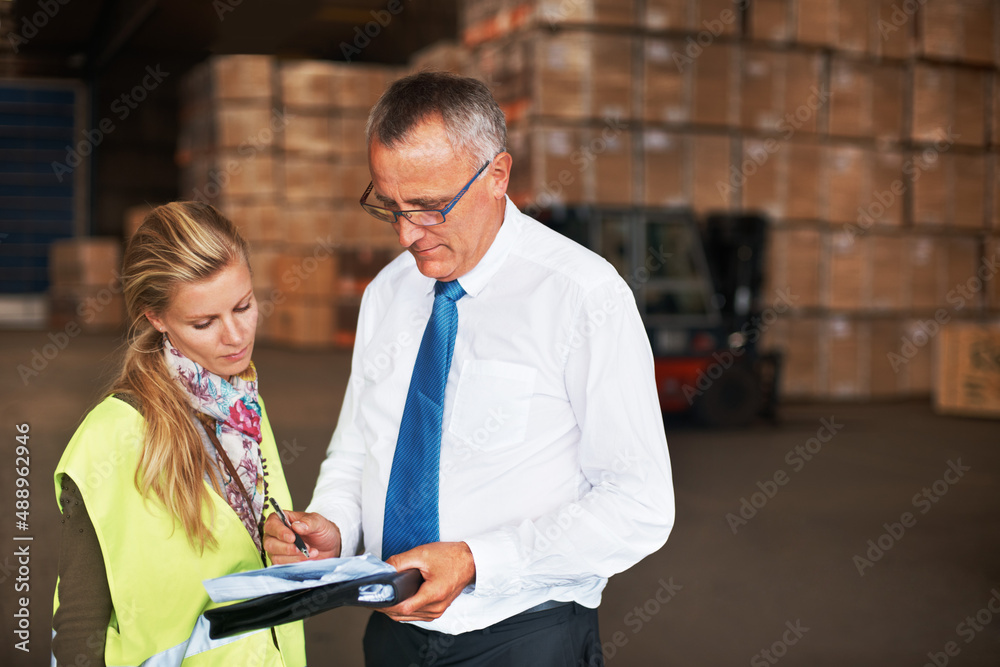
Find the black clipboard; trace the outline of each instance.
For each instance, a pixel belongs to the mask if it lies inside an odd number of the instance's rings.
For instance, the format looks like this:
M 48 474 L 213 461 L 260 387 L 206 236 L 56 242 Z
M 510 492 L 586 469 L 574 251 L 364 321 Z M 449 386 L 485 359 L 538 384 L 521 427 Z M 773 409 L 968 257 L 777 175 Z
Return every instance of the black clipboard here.
M 424 581 L 418 569 L 409 569 L 401 572 L 382 574 L 300 590 L 268 595 L 205 611 L 204 615 L 210 622 L 209 636 L 212 640 L 252 631 L 275 626 L 310 617 L 328 610 L 344 606 L 358 606 L 377 608 L 392 606 L 412 596 Z M 388 599 L 369 601 L 362 599 L 362 587 L 373 584 L 390 585 L 392 594 Z

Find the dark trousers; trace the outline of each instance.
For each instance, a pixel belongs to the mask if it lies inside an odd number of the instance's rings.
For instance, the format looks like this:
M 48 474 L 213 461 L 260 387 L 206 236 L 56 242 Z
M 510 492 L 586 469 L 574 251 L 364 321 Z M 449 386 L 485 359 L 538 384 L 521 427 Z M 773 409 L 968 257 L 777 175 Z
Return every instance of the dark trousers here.
M 571 603 L 543 611 L 519 614 L 484 629 L 453 635 L 426 630 L 407 623 L 399 623 L 378 612 L 372 613 L 363 640 L 366 667 L 604 667 L 600 643 L 597 610 Z

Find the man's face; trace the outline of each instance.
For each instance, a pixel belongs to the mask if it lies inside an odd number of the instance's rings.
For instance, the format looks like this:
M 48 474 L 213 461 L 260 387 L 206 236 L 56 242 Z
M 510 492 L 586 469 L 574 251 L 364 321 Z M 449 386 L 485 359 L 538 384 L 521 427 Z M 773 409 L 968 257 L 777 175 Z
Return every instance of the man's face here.
M 416 225 L 400 215 L 393 225 L 401 245 L 413 255 L 421 274 L 445 282 L 458 279 L 477 265 L 491 245 L 503 220 L 506 190 L 510 166 L 510 154 L 503 153 L 495 158 L 447 215 L 444 224 L 427 227 Z M 424 121 L 412 130 L 405 143 L 390 149 L 374 140 L 369 149 L 369 164 L 374 186 L 368 201 L 393 210 L 440 209 L 446 207 L 475 173 L 476 169 L 454 151 L 448 140 L 440 117 Z

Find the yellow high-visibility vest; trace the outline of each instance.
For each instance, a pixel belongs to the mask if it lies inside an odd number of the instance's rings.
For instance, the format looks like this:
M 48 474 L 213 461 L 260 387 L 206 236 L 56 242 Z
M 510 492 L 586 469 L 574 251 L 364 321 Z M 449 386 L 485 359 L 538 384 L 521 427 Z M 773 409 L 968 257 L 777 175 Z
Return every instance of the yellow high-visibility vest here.
M 203 586 L 203 580 L 262 567 L 259 551 L 238 516 L 223 498 L 208 486 L 212 505 L 203 508 L 203 516 L 219 544 L 202 552 L 191 544 L 182 526 L 156 498 L 143 498 L 133 482 L 143 444 L 144 422 L 139 412 L 121 400 L 110 396 L 89 413 L 67 446 L 54 474 L 57 503 L 63 474 L 67 474 L 79 488 L 100 543 L 114 609 L 106 630 L 105 660 L 108 667 L 143 665 L 147 667 L 178 666 L 257 665 L 271 667 L 301 667 L 306 664 L 302 621 L 276 627 L 277 648 L 270 628 L 220 640 L 209 640 L 204 610 L 214 607 Z M 261 455 L 267 462 L 268 493 L 283 507 L 293 507 L 273 435 L 262 401 Z M 59 587 L 57 581 L 54 609 L 59 607 Z

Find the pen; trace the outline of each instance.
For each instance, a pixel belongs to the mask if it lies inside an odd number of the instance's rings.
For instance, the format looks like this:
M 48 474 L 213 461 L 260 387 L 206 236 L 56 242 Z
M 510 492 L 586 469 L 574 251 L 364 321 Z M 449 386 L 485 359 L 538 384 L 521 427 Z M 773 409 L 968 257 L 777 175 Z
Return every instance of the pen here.
M 294 545 L 306 556 L 304 557 L 309 558 L 309 551 L 301 537 L 292 528 L 284 512 L 272 496 L 269 500 L 282 523 L 291 530 L 295 536 Z

